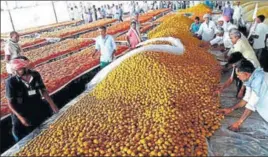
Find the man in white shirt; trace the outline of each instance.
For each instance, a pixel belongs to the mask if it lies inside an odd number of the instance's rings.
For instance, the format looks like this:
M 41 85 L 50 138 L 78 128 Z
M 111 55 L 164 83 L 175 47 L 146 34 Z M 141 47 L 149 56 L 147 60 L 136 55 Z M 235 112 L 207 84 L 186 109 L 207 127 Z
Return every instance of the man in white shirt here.
M 108 5 L 106 17 L 108 18 L 112 18 L 112 11 L 109 5 Z
M 216 33 L 216 37 L 212 40 L 210 41 L 210 45 L 222 45 L 223 43 L 223 41 L 224 29 L 220 27 L 220 28 L 217 29 L 215 33 Z
M 224 34 L 223 39 L 224 46 L 226 50 L 230 50 L 233 46 L 233 44 L 230 38 L 229 33 L 232 29 L 237 29 L 239 28 L 235 25 L 232 24 L 228 25 L 227 30 Z M 241 39 L 243 39 L 247 40 L 245 36 L 241 33 L 242 37 L 241 35 Z
M 14 31 L 10 33 L 10 38 L 6 44 L 5 47 L 5 53 L 6 69 L 8 74 L 11 75 L 12 73 L 12 71 L 10 63 L 11 60 L 19 56 L 21 56 L 21 54 L 23 51 L 19 44 L 18 44 L 20 36 L 19 35 L 17 32 Z
M 144 1 L 143 4 L 143 9 L 144 13 L 148 12 L 149 11 L 149 7 L 147 1 Z
M 101 9 L 99 7 L 97 10 L 97 18 L 98 20 L 103 18 L 101 11 Z
M 240 20 L 242 16 L 242 7 L 240 5 L 240 1 L 238 1 L 236 6 L 234 6 L 234 11 L 233 16 L 234 24 L 238 26 Z
M 158 9 L 162 9 L 163 7 L 162 1 L 157 1 L 157 7 Z
M 232 53 L 237 52 L 241 52 L 244 58 L 245 58 L 253 63 L 254 67 L 260 67 L 260 64 L 258 60 L 254 51 L 246 38 L 242 38 L 242 34 L 239 30 L 235 29 L 232 29 L 229 33 L 230 38 L 233 44 L 233 46 L 229 52 L 228 55 L 229 57 Z
M 251 62 L 246 60 L 243 60 L 237 67 L 236 74 L 239 79 L 244 82 L 244 84 L 246 87 L 246 91 L 245 95 L 241 101 L 235 105 L 231 107 L 219 110 L 219 112 L 224 114 L 227 115 L 239 108 L 245 107 L 244 113 L 242 115 L 239 120 L 234 123 L 228 128 L 233 131 L 238 131 L 245 120 L 249 117 L 251 113 L 257 111 L 262 118 L 267 122 L 268 122 L 268 104 L 267 106 L 268 98 L 268 77 L 267 73 L 264 72 L 262 68 L 255 68 Z
M 220 28 L 217 28 L 216 32 L 214 33 L 216 33 L 216 37 L 212 40 L 208 42 L 205 42 L 200 45 L 200 47 L 212 46 L 216 49 L 213 50 L 219 50 L 223 49 L 222 44 L 223 46 L 223 39 L 224 31 L 222 27 L 218 27 Z
M 130 4 L 130 17 L 134 17 L 136 12 L 135 9 L 135 4 L 136 3 L 132 2 Z
M 81 15 L 79 10 L 77 6 L 75 6 L 74 9 L 74 16 L 75 20 L 81 20 Z
M 264 23 L 265 17 L 264 15 L 259 15 L 256 19 L 257 24 L 252 36 L 254 39 L 253 48 L 255 52 L 257 57 L 258 57 L 259 61 L 261 60 L 262 53 L 265 47 L 265 42 L 266 36 L 268 33 L 268 25 L 267 25 Z
M 135 7 L 135 11 L 136 13 L 140 13 L 141 8 L 140 7 L 139 3 L 137 2 L 136 1 Z
M 231 23 L 226 21 L 225 20 L 223 16 L 219 18 L 218 21 L 218 26 L 223 28 L 225 32 L 229 31 L 227 29 L 229 25 L 230 27 Z
M 70 18 L 73 22 L 75 19 L 74 15 L 75 17 L 73 7 L 71 7 L 70 9 L 69 16 L 70 14 Z
M 106 34 L 106 28 L 105 26 L 101 26 L 100 29 L 101 35 L 96 38 L 95 49 L 95 51 L 92 56 L 94 57 L 97 52 L 100 52 L 100 67 L 103 68 L 108 65 L 113 61 L 115 52 L 116 52 L 116 45 L 114 40 L 112 36 Z
M 206 41 L 210 41 L 214 38 L 216 27 L 215 23 L 214 22 L 210 20 L 210 14 L 205 14 L 203 17 L 204 21 L 205 20 L 201 25 L 198 32 L 196 32 L 197 36 L 200 37 L 201 35 L 202 39 L 202 40 Z

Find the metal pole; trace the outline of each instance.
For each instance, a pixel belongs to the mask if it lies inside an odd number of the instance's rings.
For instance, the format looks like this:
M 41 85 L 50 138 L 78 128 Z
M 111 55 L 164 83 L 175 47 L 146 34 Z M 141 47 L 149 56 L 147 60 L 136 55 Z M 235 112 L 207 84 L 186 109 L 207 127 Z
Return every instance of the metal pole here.
M 9 6 L 8 8 L 8 3 L 9 2 L 5 1 L 6 3 L 7 9 L 10 19 L 13 31 L 15 31 L 15 29 L 12 17 L 10 11 Z
M 56 21 L 57 24 L 58 22 L 57 15 L 55 9 L 54 2 L 52 1 L 51 0 L 52 4 L 52 5 L 55 17 Z

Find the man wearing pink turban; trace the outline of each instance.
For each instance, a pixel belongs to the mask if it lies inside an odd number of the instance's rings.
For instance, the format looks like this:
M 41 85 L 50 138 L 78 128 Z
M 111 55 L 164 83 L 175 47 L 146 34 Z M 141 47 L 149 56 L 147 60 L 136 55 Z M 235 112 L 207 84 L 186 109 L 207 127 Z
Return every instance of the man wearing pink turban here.
M 30 62 L 27 58 L 22 59 L 20 56 L 11 60 L 10 64 L 13 71 L 14 75 L 8 78 L 5 83 L 6 87 L 6 97 L 8 101 L 8 106 L 12 113 L 11 115 L 12 121 L 12 133 L 15 141 L 18 141 L 28 134 L 34 129 L 42 123 L 45 119 L 49 117 L 51 113 L 50 108 L 52 109 L 54 113 L 58 113 L 58 109 L 51 98 L 46 90 L 46 88 L 40 75 L 37 71 L 30 69 Z M 42 98 L 43 96 L 47 102 L 43 101 Z M 48 101 L 49 107 L 47 104 Z

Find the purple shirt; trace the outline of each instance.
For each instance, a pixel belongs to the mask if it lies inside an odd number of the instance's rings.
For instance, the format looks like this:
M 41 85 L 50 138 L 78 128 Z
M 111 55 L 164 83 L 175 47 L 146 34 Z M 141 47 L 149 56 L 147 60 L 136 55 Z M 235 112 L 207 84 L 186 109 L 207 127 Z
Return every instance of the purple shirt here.
M 226 16 L 230 19 L 232 19 L 232 17 L 234 10 L 230 7 L 226 7 L 228 8 L 224 8 L 223 15 L 224 16 Z

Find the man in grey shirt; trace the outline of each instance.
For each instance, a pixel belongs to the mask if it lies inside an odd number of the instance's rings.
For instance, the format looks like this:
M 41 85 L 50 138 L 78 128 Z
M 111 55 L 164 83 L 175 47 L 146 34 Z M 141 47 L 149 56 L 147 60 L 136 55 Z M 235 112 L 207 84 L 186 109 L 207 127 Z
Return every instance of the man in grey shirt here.
M 20 36 L 19 35 L 17 32 L 14 31 L 10 33 L 10 38 L 7 42 L 5 46 L 5 53 L 6 69 L 8 74 L 12 74 L 12 72 L 10 64 L 9 65 L 10 60 L 14 59 L 16 57 L 21 56 L 21 54 L 23 51 L 19 44 L 18 44 Z

